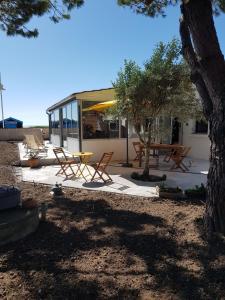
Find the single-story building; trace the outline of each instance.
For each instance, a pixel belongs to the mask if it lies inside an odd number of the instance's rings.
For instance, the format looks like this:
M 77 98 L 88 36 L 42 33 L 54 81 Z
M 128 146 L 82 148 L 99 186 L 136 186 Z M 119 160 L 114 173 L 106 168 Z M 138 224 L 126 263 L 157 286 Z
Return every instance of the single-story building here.
M 9 118 L 4 119 L 4 128 L 23 128 L 23 122 L 19 120 L 12 117 L 7 117 Z M 0 128 L 3 128 L 3 120 L 1 120 L 0 123 Z
M 126 120 L 122 119 L 114 120 L 109 115 L 104 113 L 104 109 L 112 105 L 115 100 L 115 92 L 113 88 L 87 91 L 74 93 L 53 105 L 46 110 L 49 117 L 49 132 L 50 140 L 53 145 L 63 147 L 72 153 L 78 151 L 92 151 L 94 154 L 94 159 L 99 159 L 103 152 L 114 151 L 114 160 L 126 161 L 126 152 L 127 132 L 129 139 L 129 154 L 132 159 L 135 155 L 132 143 L 138 140 L 133 128 L 130 124 L 128 130 Z M 199 122 L 192 120 L 184 124 L 180 124 L 177 118 L 168 118 L 163 121 L 167 123 L 170 134 L 164 138 L 163 143 L 181 143 L 192 148 L 190 156 L 196 158 L 208 159 L 209 155 L 210 144 L 208 136 L 208 126 L 203 121 Z

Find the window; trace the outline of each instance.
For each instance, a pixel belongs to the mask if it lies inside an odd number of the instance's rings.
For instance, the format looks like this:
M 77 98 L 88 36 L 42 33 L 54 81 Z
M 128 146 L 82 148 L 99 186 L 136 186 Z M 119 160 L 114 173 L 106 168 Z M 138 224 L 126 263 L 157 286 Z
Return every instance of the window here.
M 127 136 L 127 125 L 128 127 L 127 120 L 125 119 L 121 119 L 120 122 L 120 137 L 122 138 L 126 138 Z
M 78 113 L 78 105 L 77 101 L 72 101 L 72 102 L 64 106 L 62 110 L 63 114 L 63 135 L 64 145 L 66 145 L 68 136 L 69 137 L 74 138 L 79 138 L 79 134 Z
M 87 101 L 83 101 L 82 109 L 83 108 L 82 114 L 83 136 L 84 139 L 98 139 L 115 138 L 119 138 L 119 120 L 112 120 L 112 116 L 111 118 L 104 110 L 99 110 L 96 106 L 100 101 L 99 102 Z
M 60 125 L 59 120 L 59 110 L 57 109 L 58 110 L 54 110 L 51 114 L 51 120 L 52 134 L 58 134 L 59 136 L 59 129 Z
M 195 133 L 202 134 L 207 134 L 208 132 L 208 125 L 207 121 L 203 120 L 199 120 L 201 121 L 196 121 L 195 128 Z
M 71 129 L 68 130 L 68 136 L 74 138 L 79 138 L 79 121 L 78 123 L 79 118 L 78 109 L 78 105 L 77 101 L 73 101 L 71 104 Z

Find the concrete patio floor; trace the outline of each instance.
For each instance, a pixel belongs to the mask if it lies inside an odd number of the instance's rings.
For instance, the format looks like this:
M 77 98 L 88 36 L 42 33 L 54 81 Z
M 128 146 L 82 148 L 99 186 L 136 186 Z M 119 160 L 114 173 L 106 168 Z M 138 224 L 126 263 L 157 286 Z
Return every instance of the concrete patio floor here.
M 155 187 L 161 183 L 159 182 L 149 182 L 139 181 L 131 179 L 130 174 L 133 172 L 141 172 L 141 169 L 135 166 L 132 168 L 126 168 L 122 167 L 117 163 L 113 163 L 109 166 L 108 171 L 114 182 L 105 184 L 100 181 L 94 182 L 90 182 L 90 174 L 87 178 L 88 183 L 82 178 L 76 178 L 65 180 L 65 176 L 57 176 L 55 175 L 60 168 L 59 165 L 43 166 L 37 169 L 33 169 L 26 167 L 22 169 L 22 180 L 25 181 L 54 185 L 56 182 L 61 184 L 66 187 L 70 187 L 95 190 L 109 192 L 139 196 L 152 197 L 157 197 L 158 195 Z M 168 179 L 164 181 L 165 185 L 175 187 L 179 186 L 183 189 L 191 188 L 202 183 L 205 184 L 207 180 L 208 161 L 187 159 L 185 164 L 190 165 L 190 172 L 170 171 L 171 164 L 163 163 L 161 157 L 159 169 L 151 168 L 151 174 L 161 176 L 166 173 Z M 89 174 L 86 171 L 85 176 Z M 94 170 L 90 168 L 92 173 Z
M 38 156 L 41 160 L 41 165 L 51 165 L 57 163 L 56 158 L 53 151 L 53 146 L 49 141 L 45 141 L 46 152 L 40 152 L 38 155 Z M 28 161 L 29 155 L 23 143 L 18 143 L 18 147 L 20 159 L 21 166 L 28 166 L 27 159 Z M 71 156 L 71 154 L 70 153 L 65 151 L 67 156 Z

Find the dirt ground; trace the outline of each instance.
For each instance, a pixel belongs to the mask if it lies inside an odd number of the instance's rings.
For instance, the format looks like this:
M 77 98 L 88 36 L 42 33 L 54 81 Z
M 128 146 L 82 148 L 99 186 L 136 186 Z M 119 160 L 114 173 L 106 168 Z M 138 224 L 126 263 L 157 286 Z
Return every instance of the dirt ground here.
M 37 231 L 23 240 L 0 247 L 0 299 L 132 299 L 225 299 L 225 243 L 223 239 L 214 238 L 210 244 L 205 241 L 202 234 L 202 217 L 204 209 L 204 204 L 198 200 L 190 202 L 127 196 L 86 190 L 72 189 L 64 189 L 65 196 L 53 199 L 50 193 L 50 187 L 20 182 L 14 177 L 15 171 L 11 165 L 18 160 L 17 146 L 9 143 L 0 143 L 0 184 L 17 184 L 22 190 L 22 200 L 34 199 L 39 203 L 48 203 L 47 220 L 41 223 Z

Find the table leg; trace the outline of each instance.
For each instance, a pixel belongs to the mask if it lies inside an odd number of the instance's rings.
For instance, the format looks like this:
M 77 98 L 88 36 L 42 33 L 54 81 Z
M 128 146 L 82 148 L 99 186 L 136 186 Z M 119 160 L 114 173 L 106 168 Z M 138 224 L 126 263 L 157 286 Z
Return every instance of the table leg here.
M 87 181 L 86 177 L 87 177 L 86 175 L 85 177 L 83 173 L 86 168 L 88 172 L 91 177 L 92 175 L 88 167 L 88 163 L 90 159 L 90 156 L 82 156 L 80 157 L 81 159 L 81 164 L 82 164 L 84 165 L 82 169 L 80 167 L 80 171 L 82 176 L 87 183 Z

